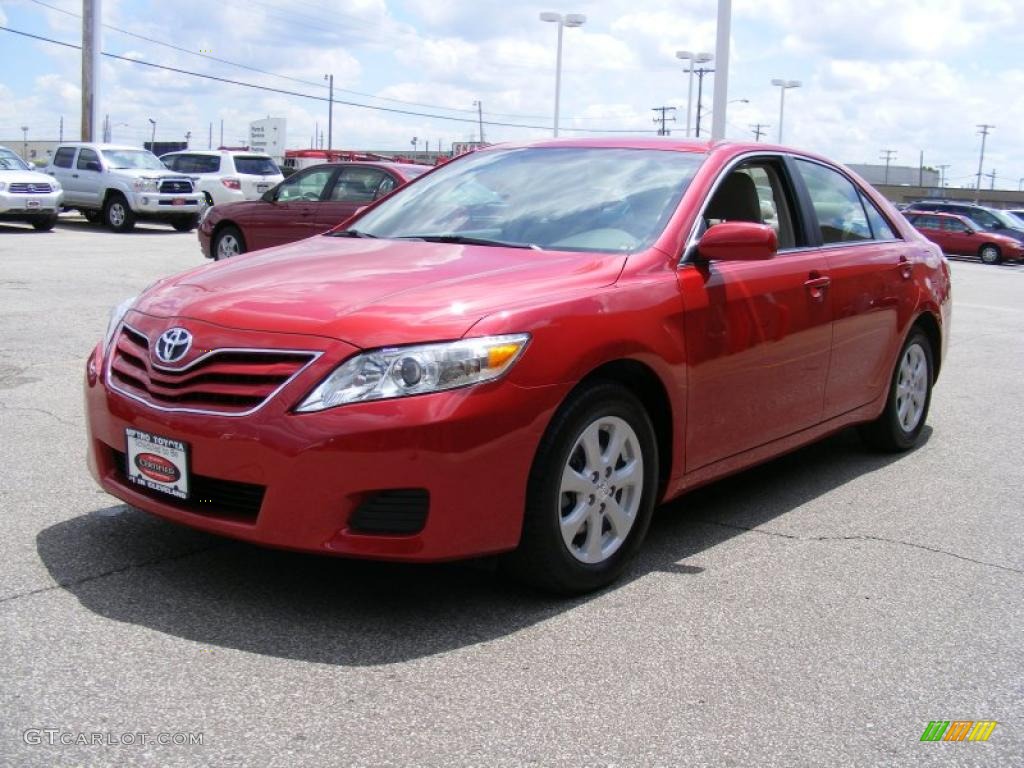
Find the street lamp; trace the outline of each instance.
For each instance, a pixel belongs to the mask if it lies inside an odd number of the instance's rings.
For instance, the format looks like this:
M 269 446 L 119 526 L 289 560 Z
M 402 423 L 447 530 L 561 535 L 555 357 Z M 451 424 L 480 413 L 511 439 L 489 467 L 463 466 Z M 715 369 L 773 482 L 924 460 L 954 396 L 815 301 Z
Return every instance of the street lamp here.
M 151 135 L 151 142 L 150 151 L 155 153 L 155 139 L 156 121 L 152 118 L 148 118 L 148 119 L 152 126 Z
M 539 14 L 540 21 L 558 23 L 556 71 L 553 136 L 558 137 L 559 123 L 560 89 L 563 27 L 580 27 L 586 22 L 586 16 L 582 14 L 563 14 L 552 12 L 543 12 Z
M 770 83 L 774 86 L 780 87 L 780 106 L 778 130 L 778 143 L 782 145 L 783 139 L 783 126 L 784 102 L 785 90 L 793 88 L 799 88 L 802 84 L 800 81 L 794 80 L 773 79 Z
M 24 125 L 20 127 L 23 132 L 23 158 L 26 163 L 30 161 L 28 159 L 27 144 L 27 133 L 29 129 L 29 126 Z
M 327 145 L 328 153 L 332 149 L 333 123 L 333 74 L 325 74 L 323 79 L 329 83 L 329 115 Z
M 687 51 L 676 51 L 676 57 L 682 60 L 686 60 L 690 62 L 688 68 L 684 71 L 689 73 L 688 84 L 688 96 L 686 126 L 686 136 L 691 137 L 692 113 L 693 81 L 693 76 L 695 65 L 710 62 L 713 58 L 712 54 L 708 53 L 694 53 Z

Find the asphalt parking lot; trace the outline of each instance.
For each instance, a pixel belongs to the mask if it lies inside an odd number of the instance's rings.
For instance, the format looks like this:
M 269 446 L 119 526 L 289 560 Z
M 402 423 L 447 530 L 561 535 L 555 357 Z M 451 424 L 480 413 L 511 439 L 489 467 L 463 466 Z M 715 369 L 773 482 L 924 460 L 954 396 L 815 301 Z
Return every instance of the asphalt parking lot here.
M 909 455 L 872 455 L 850 431 L 659 509 L 645 549 L 619 585 L 585 599 L 555 600 L 524 591 L 479 565 L 412 567 L 342 561 L 265 550 L 176 527 L 122 505 L 96 488 L 85 468 L 81 384 L 86 355 L 104 330 L 109 307 L 165 274 L 204 263 L 194 234 L 146 224 L 119 236 L 67 215 L 51 234 L 0 224 L 0 499 L 5 527 L 0 568 L 0 765 L 458 765 L 503 766 L 653 765 L 764 766 L 1024 765 L 1024 514 L 1021 427 L 1024 398 L 1024 267 L 954 262 L 954 328 L 923 445 Z M 921 743 L 918 738 L 931 720 L 995 720 L 999 723 L 986 743 Z M 108 744 L 126 734 L 201 733 L 203 744 Z M 60 744 L 92 733 L 103 733 L 101 744 Z

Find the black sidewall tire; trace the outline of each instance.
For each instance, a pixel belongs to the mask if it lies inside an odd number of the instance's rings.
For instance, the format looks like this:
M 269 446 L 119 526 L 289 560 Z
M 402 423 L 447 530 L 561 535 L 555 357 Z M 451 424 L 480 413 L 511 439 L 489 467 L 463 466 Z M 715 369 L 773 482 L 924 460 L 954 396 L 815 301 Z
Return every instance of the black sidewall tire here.
M 1000 263 L 1001 258 L 1000 251 L 996 246 L 986 245 L 979 250 L 979 256 L 984 264 L 993 265 Z M 986 258 L 985 253 L 994 251 L 994 256 L 991 258 Z
M 547 591 L 569 595 L 590 592 L 607 585 L 618 577 L 641 545 L 649 527 L 658 491 L 658 455 L 654 429 L 645 408 L 629 390 L 613 382 L 598 382 L 578 391 L 557 412 L 540 443 L 529 477 L 522 535 L 519 548 L 506 558 L 506 567 L 518 578 Z M 625 420 L 637 435 L 644 462 L 644 485 L 636 520 L 624 543 L 611 557 L 599 564 L 586 564 L 574 558 L 565 545 L 560 529 L 557 500 L 560 492 L 562 471 L 579 436 L 595 419 L 614 415 Z
M 43 216 L 37 217 L 31 221 L 32 227 L 38 231 L 48 231 L 53 229 L 58 219 L 57 214 L 50 214 Z
M 188 232 L 194 229 L 198 224 L 198 215 L 193 214 L 172 222 L 172 225 L 175 230 L 181 232 Z
M 122 196 L 118 194 L 113 196 L 109 199 L 104 207 L 104 223 L 112 230 L 116 232 L 130 232 L 134 227 L 135 221 L 135 217 L 126 199 Z M 119 204 L 123 206 L 124 214 L 124 218 L 121 226 L 115 226 L 110 219 L 110 213 L 111 209 L 115 204 Z
M 930 342 L 922 330 L 915 328 L 908 336 L 898 355 L 892 376 L 885 408 L 878 419 L 862 428 L 862 434 L 871 446 L 883 451 L 894 452 L 907 451 L 915 446 L 927 422 L 934 383 L 934 363 Z M 900 367 L 907 350 L 914 344 L 920 345 L 928 365 L 928 382 L 923 412 L 917 426 L 909 433 L 903 430 L 899 422 L 896 400 L 896 393 Z
M 230 234 L 234 236 L 239 245 L 239 255 L 246 252 L 246 243 L 244 238 L 239 229 L 232 224 L 223 228 L 217 232 L 212 242 L 212 254 L 214 260 L 221 260 L 220 251 L 220 242 L 223 237 Z

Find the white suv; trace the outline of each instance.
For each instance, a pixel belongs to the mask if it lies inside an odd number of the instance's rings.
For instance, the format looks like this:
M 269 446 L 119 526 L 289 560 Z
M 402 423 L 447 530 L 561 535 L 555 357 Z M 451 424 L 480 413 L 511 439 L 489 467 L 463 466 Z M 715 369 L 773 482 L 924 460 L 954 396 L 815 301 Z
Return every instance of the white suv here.
M 18 155 L 8 148 L 0 146 L 0 221 L 13 220 L 30 223 L 35 229 L 45 231 L 53 228 L 63 200 L 63 193 L 60 183 L 46 175 L 32 170 Z
M 171 224 L 177 231 L 189 231 L 197 225 L 202 205 L 202 196 L 196 192 L 190 178 L 172 173 L 149 151 L 135 147 L 83 142 L 68 142 L 58 147 L 45 172 L 59 180 L 64 190 L 64 207 L 78 209 L 91 222 L 102 221 L 114 231 L 127 232 L 133 228 L 136 220 L 158 221 Z
M 197 190 L 203 193 L 208 205 L 258 199 L 268 190 L 280 183 L 284 177 L 272 158 L 266 154 L 243 151 L 219 150 L 185 150 L 162 155 L 161 160 L 170 169 L 189 176 L 194 180 Z

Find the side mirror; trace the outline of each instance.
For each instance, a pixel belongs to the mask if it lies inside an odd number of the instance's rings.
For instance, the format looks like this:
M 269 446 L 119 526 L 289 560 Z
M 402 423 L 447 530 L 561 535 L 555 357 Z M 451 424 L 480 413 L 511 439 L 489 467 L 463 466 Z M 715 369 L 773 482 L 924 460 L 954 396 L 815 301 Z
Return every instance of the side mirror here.
M 971 235 L 975 234 L 975 230 L 969 227 L 962 230 L 964 234 L 969 235 Z
M 697 244 L 697 251 L 702 259 L 721 261 L 742 261 L 765 260 L 773 258 L 776 254 L 778 247 L 776 232 L 768 225 L 739 221 L 727 221 L 710 227 L 703 235 Z
M 98 172 L 102 171 L 101 164 L 97 161 L 87 161 L 85 170 L 93 171 Z
M 276 196 L 277 192 L 276 188 L 271 188 L 261 195 L 260 199 L 264 202 L 272 203 L 276 202 Z

